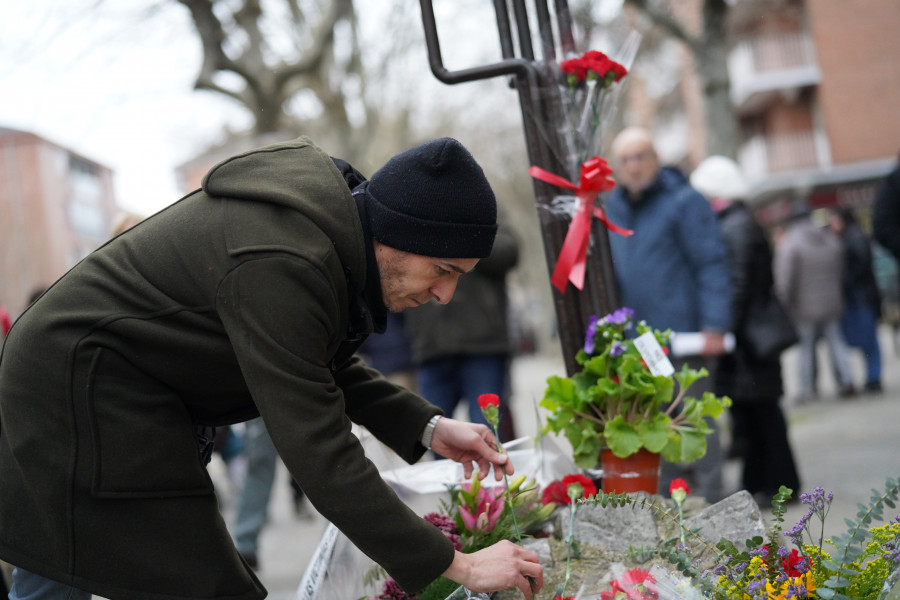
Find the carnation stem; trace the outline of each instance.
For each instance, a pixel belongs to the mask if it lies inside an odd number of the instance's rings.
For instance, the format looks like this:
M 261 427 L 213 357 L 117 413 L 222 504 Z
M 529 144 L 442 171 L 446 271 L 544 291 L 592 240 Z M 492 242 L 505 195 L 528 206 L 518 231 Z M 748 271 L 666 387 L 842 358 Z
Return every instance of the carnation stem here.
M 575 517 L 577 508 L 577 504 L 573 499 L 570 510 L 569 532 L 566 540 L 567 546 L 567 555 L 566 570 L 562 588 L 559 592 L 559 597 L 564 597 L 564 592 L 570 579 L 571 571 L 571 567 L 572 551 L 574 543 L 574 533 Z
M 504 469 L 503 476 L 504 483 L 506 490 L 506 497 L 505 501 L 512 518 L 513 530 L 518 544 L 522 546 L 522 539 L 520 530 L 517 521 L 516 513 L 511 494 L 509 490 L 509 483 L 507 474 Z M 496 441 L 496 448 L 499 453 L 506 453 L 500 442 L 499 432 L 496 425 L 492 425 L 493 431 Z M 535 597 L 535 580 L 531 577 L 527 577 L 533 598 Z

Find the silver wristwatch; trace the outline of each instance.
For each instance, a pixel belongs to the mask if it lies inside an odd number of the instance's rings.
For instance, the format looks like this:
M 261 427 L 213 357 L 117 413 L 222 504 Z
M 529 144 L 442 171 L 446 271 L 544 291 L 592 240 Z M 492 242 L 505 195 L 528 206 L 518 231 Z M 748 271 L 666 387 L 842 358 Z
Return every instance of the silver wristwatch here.
M 422 445 L 431 450 L 432 437 L 433 437 L 434 430 L 438 421 L 441 417 L 441 415 L 434 415 L 429 421 L 425 427 L 422 434 L 421 441 Z

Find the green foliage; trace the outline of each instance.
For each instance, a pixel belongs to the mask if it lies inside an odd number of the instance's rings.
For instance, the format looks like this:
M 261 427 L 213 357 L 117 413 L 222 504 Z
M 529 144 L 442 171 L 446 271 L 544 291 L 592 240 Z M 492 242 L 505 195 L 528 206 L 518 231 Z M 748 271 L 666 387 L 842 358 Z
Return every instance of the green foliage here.
M 888 581 L 895 583 L 900 579 L 900 516 L 879 527 L 871 527 L 874 521 L 883 519 L 884 507 L 895 508 L 900 494 L 900 481 L 888 477 L 884 491 L 874 490 L 868 505 L 860 505 L 856 520 L 847 519 L 848 533 L 820 543 L 803 544 L 798 541 L 805 531 L 812 540 L 809 528 L 809 518 L 814 515 L 824 521 L 832 497 L 819 487 L 811 494 L 801 494 L 802 501 L 810 506 L 809 511 L 791 531 L 783 532 L 784 515 L 793 491 L 783 485 L 773 499 L 773 523 L 765 538 L 758 536 L 744 541 L 745 550 L 740 550 L 732 540 L 722 539 L 715 546 L 714 570 L 700 572 L 686 547 L 675 538 L 663 542 L 655 550 L 643 548 L 631 552 L 645 557 L 652 553 L 666 560 L 707 598 L 714 600 L 744 599 L 762 597 L 773 599 L 793 597 L 788 586 L 803 583 L 814 596 L 828 600 L 877 600 L 885 597 Z M 596 495 L 583 502 L 604 507 L 626 507 L 651 509 L 664 518 L 677 519 L 665 506 L 655 500 L 622 494 L 608 494 L 598 491 Z M 784 535 L 788 535 L 806 560 L 800 570 L 804 575 L 789 577 L 781 565 L 788 551 L 779 548 Z M 679 520 L 682 530 L 706 547 L 711 547 L 696 531 L 687 531 Z M 751 588 L 758 590 L 765 586 L 763 597 L 750 593 Z M 812 565 L 808 574 L 806 564 Z
M 419 600 L 444 600 L 450 597 L 453 592 L 459 587 L 458 583 L 444 577 L 439 577 L 433 581 L 421 592 L 415 597 Z
M 654 330 L 643 322 L 632 325 L 632 310 L 623 308 L 592 323 L 587 335 L 586 349 L 579 350 L 576 359 L 583 369 L 570 377 L 550 376 L 541 406 L 548 410 L 543 432 L 563 433 L 571 444 L 575 463 L 582 468 L 596 467 L 601 448 L 608 447 L 617 456 L 626 457 L 644 448 L 671 462 L 689 462 L 705 456 L 707 435 L 712 432 L 705 419 L 718 418 L 730 403 L 730 399 L 706 392 L 700 399 L 687 396 L 687 390 L 699 379 L 709 375 L 705 369 L 694 370 L 686 366 L 672 376 L 653 375 L 628 333 L 634 328 L 638 336 L 650 333 L 664 348 L 671 332 Z
M 805 545 L 804 549 L 820 566 L 816 569 L 817 595 L 827 600 L 872 599 L 878 598 L 884 583 L 899 568 L 897 550 L 900 545 L 900 517 L 882 526 L 871 528 L 872 522 L 884 520 L 884 507 L 895 508 L 900 494 L 900 480 L 887 478 L 884 491 L 873 490 L 868 506 L 860 504 L 856 520 L 847 519 L 848 532 L 817 545 Z

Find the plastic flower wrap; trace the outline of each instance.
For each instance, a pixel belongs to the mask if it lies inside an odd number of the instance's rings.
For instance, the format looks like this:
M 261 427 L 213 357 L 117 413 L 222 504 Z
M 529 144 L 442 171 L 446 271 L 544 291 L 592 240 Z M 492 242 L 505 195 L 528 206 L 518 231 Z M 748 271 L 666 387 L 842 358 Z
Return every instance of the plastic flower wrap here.
M 561 141 L 563 156 L 558 157 L 566 172 L 553 173 L 536 164 L 529 169 L 529 175 L 555 186 L 574 191 L 571 195 L 559 195 L 547 206 L 541 207 L 550 211 L 550 218 L 570 220 L 570 224 L 551 281 L 562 294 L 570 281 L 577 289 L 583 289 L 592 218 L 597 217 L 610 231 L 629 236 L 630 231 L 610 222 L 600 206 L 595 204 L 596 196 L 613 188 L 612 170 L 600 155 L 604 126 L 613 115 L 620 84 L 635 53 L 639 37 L 634 33 L 623 48 L 621 62 L 614 60 L 601 51 L 591 50 L 578 57 L 570 57 L 558 63 L 548 63 L 547 79 L 559 85 L 549 96 L 555 101 L 550 111 L 554 123 L 542 124 L 550 146 L 556 148 Z
M 591 50 L 578 57 L 562 61 L 559 66 L 561 71 L 566 75 L 565 89 L 561 94 L 564 121 L 561 134 L 566 143 L 568 154 L 568 166 L 570 174 L 577 172 L 581 165 L 594 155 L 599 153 L 602 134 L 601 127 L 605 115 L 604 110 L 607 103 L 611 104 L 610 93 L 614 84 L 620 82 L 628 73 L 627 68 L 599 51 Z
M 655 586 L 656 582 L 655 578 L 647 571 L 640 569 L 632 569 L 627 571 L 619 578 L 610 582 L 611 591 L 601 592 L 600 600 L 657 600 L 659 596 Z

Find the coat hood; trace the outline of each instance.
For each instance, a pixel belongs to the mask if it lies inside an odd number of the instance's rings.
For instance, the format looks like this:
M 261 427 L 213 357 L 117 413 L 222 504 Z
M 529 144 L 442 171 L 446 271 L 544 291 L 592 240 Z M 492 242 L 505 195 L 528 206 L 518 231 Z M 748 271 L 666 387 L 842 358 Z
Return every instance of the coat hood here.
M 202 180 L 201 188 L 212 197 L 220 197 L 279 205 L 303 214 L 333 239 L 340 252 L 345 248 L 360 248 L 359 242 L 363 234 L 356 207 L 347 183 L 332 159 L 307 137 L 300 138 L 256 149 L 231 157 L 213 167 Z M 347 228 L 348 220 L 354 225 Z M 362 257 L 353 255 L 356 260 Z

